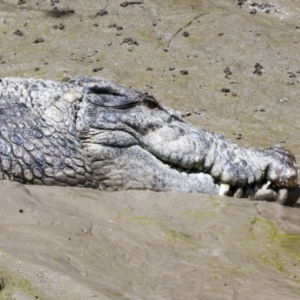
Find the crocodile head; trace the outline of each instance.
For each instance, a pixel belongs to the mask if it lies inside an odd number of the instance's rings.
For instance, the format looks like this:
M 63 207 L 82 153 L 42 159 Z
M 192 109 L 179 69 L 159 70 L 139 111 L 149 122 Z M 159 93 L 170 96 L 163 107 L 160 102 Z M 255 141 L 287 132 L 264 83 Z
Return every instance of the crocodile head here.
M 279 147 L 275 147 L 261 150 L 254 148 L 242 148 L 219 135 L 202 129 L 196 128 L 181 118 L 179 114 L 164 106 L 150 95 L 115 84 L 110 81 L 94 77 L 89 78 L 80 76 L 70 82 L 83 87 L 83 99 L 79 105 L 76 117 L 76 125 L 82 144 L 91 160 L 94 171 L 101 182 L 101 187 L 105 189 L 136 188 L 147 188 L 155 190 L 166 190 L 230 195 L 238 197 L 251 197 L 258 200 L 265 199 L 291 205 L 297 201 L 300 195 L 298 183 L 298 168 L 294 156 L 288 151 Z

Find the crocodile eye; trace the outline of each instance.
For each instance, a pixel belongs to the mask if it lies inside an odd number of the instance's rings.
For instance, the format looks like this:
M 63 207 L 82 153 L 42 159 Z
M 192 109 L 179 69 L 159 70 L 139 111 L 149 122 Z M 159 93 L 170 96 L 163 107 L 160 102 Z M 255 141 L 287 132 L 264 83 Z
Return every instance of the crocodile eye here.
M 154 98 L 147 96 L 142 100 L 142 105 L 143 105 L 151 109 L 155 109 L 159 108 L 159 104 Z

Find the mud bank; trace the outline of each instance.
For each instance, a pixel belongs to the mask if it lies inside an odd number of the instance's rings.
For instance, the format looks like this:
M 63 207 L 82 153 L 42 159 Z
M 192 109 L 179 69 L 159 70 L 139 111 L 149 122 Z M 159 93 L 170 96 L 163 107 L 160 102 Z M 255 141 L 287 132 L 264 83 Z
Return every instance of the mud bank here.
M 273 203 L 247 201 L 202 195 L 132 191 L 116 193 L 105 193 L 92 190 L 22 186 L 15 183 L 1 182 L 0 236 L 0 299 L 254 299 L 298 299 L 300 292 L 300 248 L 299 204 L 293 208 L 281 207 Z M 287 147 L 300 159 L 299 140 L 300 123 L 298 102 L 300 75 L 299 47 L 300 43 L 299 1 L 269 1 L 266 7 L 262 1 L 181 1 L 93 1 L 87 5 L 87 1 L 16 1 L 4 1 L 0 2 L 0 77 L 15 76 L 67 80 L 77 74 L 104 77 L 135 88 L 146 90 L 159 100 L 183 113 L 189 121 L 198 126 L 218 132 L 244 146 L 268 147 L 277 144 Z

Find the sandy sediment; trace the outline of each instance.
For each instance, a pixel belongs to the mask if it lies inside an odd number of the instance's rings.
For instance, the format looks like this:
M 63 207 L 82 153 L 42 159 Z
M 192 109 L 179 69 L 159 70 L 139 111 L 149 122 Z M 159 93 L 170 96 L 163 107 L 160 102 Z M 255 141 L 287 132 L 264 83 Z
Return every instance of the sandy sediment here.
M 0 185 L 1 192 L 0 229 L 0 299 L 254 299 L 298 299 L 300 292 L 300 248 L 299 204 L 295 208 L 282 207 L 274 203 L 248 201 L 196 194 L 156 193 L 145 191 L 132 191 L 109 193 L 86 189 L 28 186 L 2 181 Z M 296 1 L 273 1 L 265 8 L 259 0 L 254 7 L 249 1 L 108 1 L 55 1 L 4 1 L 0 2 L 0 77 L 15 76 L 67 80 L 77 74 L 104 77 L 148 92 L 164 103 L 184 113 L 187 120 L 198 126 L 218 132 L 244 146 L 268 147 L 277 144 L 287 147 L 300 159 L 298 135 L 300 126 L 298 97 L 300 77 L 299 46 L 300 40 L 299 6 Z

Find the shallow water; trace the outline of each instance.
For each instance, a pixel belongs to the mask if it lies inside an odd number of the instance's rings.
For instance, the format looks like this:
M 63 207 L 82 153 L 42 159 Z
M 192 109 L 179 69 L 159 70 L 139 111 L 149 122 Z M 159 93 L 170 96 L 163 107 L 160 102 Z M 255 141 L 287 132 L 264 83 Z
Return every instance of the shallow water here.
M 74 299 L 254 299 L 298 299 L 300 292 L 300 259 L 298 251 L 300 245 L 299 206 L 288 208 L 265 202 L 259 203 L 198 194 L 155 193 L 147 191 L 134 191 L 110 193 L 82 189 L 34 187 L 1 181 L 0 237 L 0 287 L 0 299 Z M 147 1 L 137 5 L 119 6 L 123 1 L 93 1 L 87 5 L 85 1 L 60 1 L 54 13 L 50 1 L 28 1 L 18 7 L 16 1 L 4 1 L 0 2 L 0 76 L 12 76 L 61 79 L 79 74 L 104 77 L 135 88 L 144 89 L 166 104 L 182 111 L 189 110 L 192 114 L 186 119 L 194 124 L 220 133 L 242 145 L 264 147 L 280 144 L 293 151 L 299 161 L 300 155 L 298 138 L 300 126 L 298 101 L 300 73 L 299 51 L 300 35 L 299 13 L 300 1 L 272 1 L 279 12 L 267 14 L 259 11 L 253 15 L 247 7 L 240 8 L 235 1 Z M 261 75 L 254 74 L 256 62 L 262 65 Z M 124 38 L 130 38 L 138 44 L 124 43 Z M 106 10 L 107 14 L 95 16 L 101 10 Z M 233 73 L 226 77 L 226 67 Z M 43 42 L 33 43 L 39 38 L 43 38 Z M 223 87 L 231 90 L 226 93 L 222 92 Z

